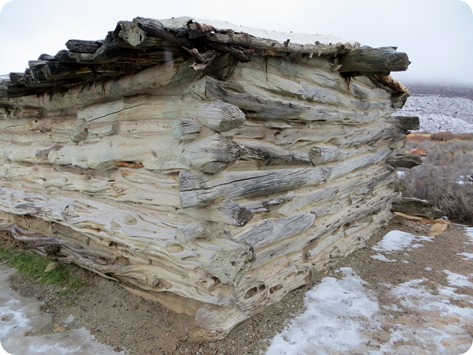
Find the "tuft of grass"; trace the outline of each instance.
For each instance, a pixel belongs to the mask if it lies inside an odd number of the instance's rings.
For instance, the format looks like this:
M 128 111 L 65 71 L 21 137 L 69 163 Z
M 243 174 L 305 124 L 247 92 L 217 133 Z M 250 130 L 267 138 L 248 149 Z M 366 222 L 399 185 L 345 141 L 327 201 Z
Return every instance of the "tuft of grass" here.
M 61 286 L 62 288 L 61 294 L 66 295 L 80 288 L 83 284 L 82 280 L 72 275 L 72 265 L 60 264 L 54 269 L 48 272 L 45 271 L 46 267 L 53 261 L 45 257 L 29 252 L 18 251 L 8 248 L 0 248 L 0 260 L 5 262 L 9 265 L 14 268 L 20 273 L 28 277 L 44 284 Z

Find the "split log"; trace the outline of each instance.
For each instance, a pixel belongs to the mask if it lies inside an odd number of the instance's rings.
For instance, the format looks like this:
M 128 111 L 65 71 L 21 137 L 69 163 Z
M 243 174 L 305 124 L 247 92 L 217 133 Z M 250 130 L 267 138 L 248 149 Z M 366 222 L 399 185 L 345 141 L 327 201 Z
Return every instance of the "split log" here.
M 393 167 L 410 169 L 414 167 L 422 164 L 422 160 L 420 156 L 411 154 L 397 154 L 396 156 L 392 157 L 390 157 L 387 161 L 387 163 L 393 166 Z

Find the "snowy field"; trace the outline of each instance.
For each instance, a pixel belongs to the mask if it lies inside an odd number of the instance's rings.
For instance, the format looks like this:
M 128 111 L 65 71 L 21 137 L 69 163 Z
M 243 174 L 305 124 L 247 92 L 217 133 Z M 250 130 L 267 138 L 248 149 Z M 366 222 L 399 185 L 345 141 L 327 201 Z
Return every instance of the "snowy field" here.
M 396 285 L 387 283 L 373 291 L 372 286 L 359 277 L 351 268 L 345 267 L 338 270 L 339 278 L 325 277 L 322 282 L 306 293 L 305 300 L 306 311 L 291 321 L 282 332 L 273 339 L 266 355 L 349 354 L 462 354 L 467 352 L 472 345 L 471 329 L 473 325 L 473 296 L 469 296 L 459 291 L 463 288 L 473 289 L 473 274 L 462 275 L 446 270 L 439 270 L 447 276 L 448 286 L 437 285 L 437 290 L 427 286 L 428 278 L 416 279 Z M 390 232 L 377 244 L 372 248 L 374 257 L 385 262 L 402 262 L 403 252 L 422 247 L 431 241 L 431 237 L 417 236 L 396 230 Z M 473 254 L 463 253 L 458 256 L 471 261 Z M 473 244 L 473 227 L 467 231 Z M 399 261 L 392 257 L 393 252 L 402 257 Z
M 409 97 L 404 107 L 397 114 L 407 116 L 419 116 L 421 131 L 432 133 L 436 133 L 442 131 L 446 131 L 460 133 L 473 133 L 473 100 L 458 97 L 452 98 L 433 95 L 421 95 Z

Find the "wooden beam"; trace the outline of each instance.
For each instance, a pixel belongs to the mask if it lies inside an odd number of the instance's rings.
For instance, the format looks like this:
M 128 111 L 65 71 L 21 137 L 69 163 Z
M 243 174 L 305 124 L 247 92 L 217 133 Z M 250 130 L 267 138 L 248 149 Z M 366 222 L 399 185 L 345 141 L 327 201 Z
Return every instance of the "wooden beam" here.
M 422 164 L 422 160 L 420 156 L 409 154 L 397 154 L 396 156 L 392 157 L 390 157 L 386 162 L 394 167 L 410 169 L 414 167 Z
M 403 197 L 392 204 L 391 211 L 404 213 L 410 215 L 424 217 L 431 219 L 436 219 L 441 217 L 444 215 L 443 212 L 433 206 L 433 204 L 428 201 L 415 198 L 409 198 Z
M 406 53 L 396 51 L 395 47 L 386 47 L 374 48 L 367 46 L 363 46 L 363 47 L 349 51 L 338 59 L 338 64 L 342 66 L 337 70 L 345 76 L 374 75 L 388 75 L 392 71 L 406 71 L 410 63 L 411 63 Z
M 419 130 L 420 128 L 419 116 L 392 116 L 393 120 L 394 118 L 394 123 L 397 127 L 402 129 L 406 131 L 411 130 Z
M 83 53 L 94 53 L 100 48 L 103 43 L 103 41 L 94 41 L 80 40 L 70 39 L 65 44 L 67 48 L 70 52 Z

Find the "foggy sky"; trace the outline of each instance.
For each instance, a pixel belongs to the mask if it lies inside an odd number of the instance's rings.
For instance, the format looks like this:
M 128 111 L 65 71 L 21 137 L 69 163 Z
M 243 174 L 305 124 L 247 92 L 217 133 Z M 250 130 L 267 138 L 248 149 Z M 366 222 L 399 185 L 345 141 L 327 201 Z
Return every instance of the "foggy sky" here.
M 242 0 L 231 2 L 213 0 L 209 1 L 183 0 L 170 2 L 139 0 L 83 0 L 77 1 L 55 0 L 13 0 L 5 4 L 0 13 L 0 74 L 16 71 L 24 71 L 29 60 L 37 59 L 41 53 L 55 54 L 64 47 L 67 39 L 103 39 L 108 31 L 113 30 L 118 20 L 132 20 L 135 16 L 150 17 L 160 19 L 172 17 L 185 16 L 223 20 L 242 25 L 281 31 L 305 33 L 330 34 L 371 46 L 398 46 L 398 51 L 407 52 L 412 63 L 406 73 L 392 73 L 400 81 L 449 82 L 473 85 L 473 67 L 471 63 L 473 56 L 473 12 L 465 2 L 458 0 L 292 0 L 285 2 Z M 6 0 L 0 0 L 0 7 Z M 467 0 L 471 5 L 473 0 Z

